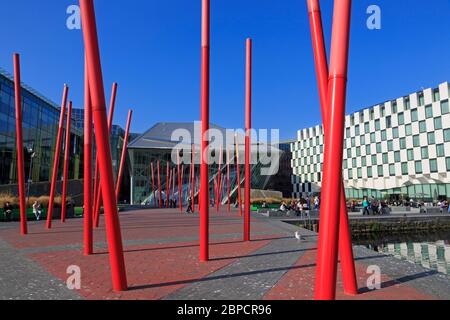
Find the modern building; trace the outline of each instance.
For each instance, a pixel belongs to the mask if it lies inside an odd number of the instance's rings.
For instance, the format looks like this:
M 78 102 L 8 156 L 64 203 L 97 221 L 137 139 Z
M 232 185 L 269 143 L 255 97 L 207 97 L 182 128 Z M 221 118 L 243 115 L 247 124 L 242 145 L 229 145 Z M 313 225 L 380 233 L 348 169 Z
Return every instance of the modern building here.
M 345 117 L 345 130 L 343 175 L 347 198 L 361 199 L 365 196 L 381 198 L 389 197 L 394 198 L 407 197 L 420 200 L 430 201 L 450 196 L 450 123 L 449 100 L 449 83 L 446 82 L 433 89 L 428 89 L 405 96 L 354 113 Z M 291 144 L 293 177 L 293 196 L 297 198 L 320 192 L 322 180 L 324 142 L 323 125 L 298 131 L 298 140 Z
M 60 114 L 60 107 L 23 83 L 22 87 L 23 139 L 25 151 L 25 172 L 27 180 L 31 178 L 33 182 L 48 182 L 51 178 L 53 167 L 53 161 Z M 14 81 L 13 77 L 5 71 L 0 69 L 0 185 L 17 184 L 17 161 L 16 138 Z M 69 172 L 70 179 L 77 179 L 82 178 L 83 167 L 82 160 L 82 153 L 83 143 L 82 136 L 83 132 L 76 127 L 71 127 L 71 146 Z M 62 164 L 58 175 L 61 177 L 63 168 Z M 61 164 L 63 163 L 63 154 L 61 154 Z
M 169 171 L 177 168 L 177 163 L 172 160 L 172 152 L 180 146 L 185 150 L 189 150 L 189 154 L 185 155 L 188 160 L 192 157 L 192 144 L 195 148 L 195 194 L 197 195 L 199 184 L 198 180 L 200 149 L 200 128 L 193 123 L 157 123 L 146 132 L 131 142 L 128 147 L 131 164 L 131 185 L 130 200 L 131 204 L 143 204 L 154 205 L 156 196 L 159 200 L 159 194 L 157 188 L 157 163 L 160 162 L 161 189 L 161 196 L 164 200 L 166 196 L 167 166 L 169 166 Z M 226 148 L 224 146 L 220 170 L 218 163 L 210 166 L 210 194 L 212 199 L 217 198 L 222 203 L 228 203 L 228 193 L 225 185 L 227 170 L 226 162 L 227 154 Z M 238 184 L 242 187 L 245 180 L 243 163 L 244 157 L 242 144 L 239 153 L 241 157 L 239 161 L 241 175 L 240 184 L 237 178 L 234 151 L 231 151 L 230 159 L 232 164 L 230 172 L 231 188 L 231 202 L 235 203 L 238 192 Z M 252 189 L 265 189 L 271 177 L 261 175 L 261 164 L 252 165 Z M 183 202 L 187 201 L 189 191 L 191 187 L 190 178 L 190 162 L 181 162 L 184 166 L 182 194 Z M 213 190 L 214 180 L 218 181 L 219 172 L 221 172 L 222 191 L 216 198 Z M 184 132 L 189 136 L 189 140 L 174 139 L 173 135 L 175 131 Z M 223 137 L 227 136 L 226 129 L 213 124 L 209 127 L 221 133 Z M 154 181 L 155 189 L 152 188 L 152 180 L 151 167 L 152 163 L 154 167 Z M 175 199 L 178 199 L 178 189 L 175 187 Z M 212 156 L 215 157 L 215 151 Z

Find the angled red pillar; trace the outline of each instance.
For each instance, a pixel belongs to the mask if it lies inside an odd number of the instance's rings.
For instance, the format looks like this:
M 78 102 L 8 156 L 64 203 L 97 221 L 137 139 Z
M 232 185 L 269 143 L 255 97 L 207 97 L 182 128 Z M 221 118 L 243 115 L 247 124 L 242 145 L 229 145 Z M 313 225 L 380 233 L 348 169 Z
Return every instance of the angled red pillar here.
M 169 208 L 169 187 L 170 189 L 169 184 L 169 173 L 170 175 L 169 168 L 169 162 L 167 162 L 166 165 L 166 202 L 166 208 Z
M 236 149 L 236 164 L 237 178 L 238 198 L 239 212 L 241 217 L 243 216 L 242 205 L 241 185 L 240 163 L 239 158 L 239 139 L 237 133 L 235 137 Z
M 329 113 L 328 122 L 328 139 L 325 145 L 324 166 L 324 179 L 322 189 L 321 225 L 319 230 L 317 272 L 315 294 L 316 300 L 334 300 L 336 296 L 336 289 L 340 219 L 339 209 L 341 202 L 342 174 L 342 162 L 345 119 L 346 89 L 348 65 L 349 36 L 350 32 L 351 0 L 335 0 L 329 76 L 327 102 L 327 108 Z
M 59 123 L 58 133 L 56 143 L 54 158 L 50 194 L 46 226 L 49 230 L 52 226 L 52 222 L 55 193 L 56 193 L 56 187 L 58 175 L 59 163 L 61 151 L 61 145 L 63 129 L 64 121 L 64 117 L 66 108 L 68 92 L 68 87 L 69 86 L 65 85 L 63 95 L 61 107 L 61 111 Z
M 88 65 L 89 82 L 93 112 L 95 130 L 99 159 L 99 165 L 105 210 L 106 231 L 110 256 L 110 266 L 112 275 L 113 289 L 117 291 L 122 291 L 127 290 L 127 283 L 125 265 L 121 232 L 116 199 L 114 189 L 114 182 L 110 144 L 106 116 L 106 103 L 105 99 L 98 41 L 93 0 L 80 0 L 80 5 L 84 39 Z
M 159 159 L 157 162 L 157 170 L 158 178 L 157 176 L 158 184 L 158 199 L 159 199 L 158 203 L 158 207 L 161 208 L 162 208 L 163 205 L 161 187 L 161 164 Z
M 89 88 L 89 84 L 87 63 L 85 61 L 84 105 L 85 103 L 84 126 L 84 255 L 87 256 L 93 254 L 93 219 L 92 196 L 92 143 L 92 109 Z
M 151 193 L 153 196 L 154 207 L 156 208 L 157 204 L 156 200 L 155 187 L 155 177 L 154 168 L 154 164 L 152 161 L 151 166 L 151 175 L 152 193 Z
M 119 197 L 124 168 L 125 167 L 126 155 L 128 150 L 127 148 L 128 144 L 129 134 L 131 123 L 133 112 L 132 110 L 129 110 L 125 134 L 123 147 L 121 156 L 121 160 L 117 179 L 116 188 L 116 195 L 117 201 L 119 201 Z
M 181 175 L 182 191 L 182 195 L 184 192 L 183 193 L 184 180 L 184 175 L 185 171 L 184 162 L 181 167 Z M 180 202 L 183 202 L 183 198 L 182 196 L 182 201 Z
M 329 117 L 329 111 L 327 107 L 328 81 L 328 69 L 327 56 L 325 47 L 321 13 L 319 0 L 308 0 L 308 6 L 310 21 L 312 38 L 318 83 L 321 103 L 322 115 L 324 126 L 325 135 L 327 134 L 329 125 L 328 121 Z M 339 247 L 343 278 L 344 289 L 345 293 L 352 295 L 356 295 L 358 290 L 350 229 L 346 203 L 345 190 L 343 183 L 342 184 L 341 190 L 340 218 Z
M 195 146 L 196 145 L 192 144 L 192 158 L 191 163 L 192 173 L 191 171 L 192 176 L 191 180 L 192 184 L 192 190 L 191 188 L 192 194 L 192 209 L 194 213 L 195 211 L 195 195 L 196 191 L 195 184 Z
M 200 178 L 200 191 L 199 195 L 201 212 L 200 210 L 200 261 L 205 262 L 209 260 L 209 172 L 208 159 L 209 139 L 208 135 L 209 125 L 210 74 L 210 0 L 202 0 L 202 37 L 201 90 L 201 133 Z
M 176 197 L 175 199 L 175 193 L 176 177 L 176 168 L 173 168 L 172 171 L 172 198 L 175 202 Z
M 228 205 L 228 212 L 232 211 L 231 210 L 231 201 L 230 197 L 231 193 L 230 186 L 231 188 L 230 173 L 230 151 L 228 147 L 227 148 L 227 187 Z
M 13 54 L 14 66 L 14 77 L 15 99 L 16 123 L 16 131 L 17 137 L 16 141 L 17 149 L 17 160 L 18 182 L 19 189 L 20 209 L 20 215 L 21 235 L 27 235 L 28 231 L 27 224 L 26 203 L 25 180 L 24 159 L 23 148 L 22 115 L 21 83 L 20 72 L 20 58 L 19 54 Z
M 223 153 L 222 151 L 222 147 L 221 146 L 219 153 L 220 151 L 220 156 L 218 165 L 218 169 L 217 188 L 217 212 L 219 212 L 220 208 L 221 187 L 221 169 Z
M 64 160 L 63 177 L 62 198 L 61 221 L 63 224 L 65 221 L 66 213 L 67 205 L 66 207 L 67 195 L 68 170 L 69 165 L 70 147 L 70 137 L 71 125 L 72 105 L 72 101 L 69 101 L 68 108 L 66 123 L 66 128 L 65 147 Z
M 110 100 L 110 109 L 108 119 L 108 129 L 109 135 L 111 135 L 113 123 L 115 107 L 115 104 L 117 92 L 118 83 L 113 83 L 112 88 L 112 92 Z M 100 216 L 100 212 L 102 204 L 102 188 L 100 184 L 97 189 L 97 193 L 95 194 L 94 213 L 94 227 L 97 228 L 99 227 Z M 97 157 L 97 164 L 98 162 L 98 155 Z
M 180 154 L 178 149 L 177 154 L 177 162 L 178 180 L 178 197 L 180 212 L 184 211 L 183 210 L 182 195 L 182 177 L 180 169 L 181 166 L 180 161 Z
M 245 148 L 245 177 L 244 196 L 245 200 L 244 231 L 244 241 L 250 241 L 250 225 L 251 195 L 251 168 L 250 164 L 251 158 L 250 151 L 251 153 L 251 134 L 252 124 L 251 120 L 252 106 L 252 40 L 247 38 L 246 45 L 246 113 L 246 125 Z

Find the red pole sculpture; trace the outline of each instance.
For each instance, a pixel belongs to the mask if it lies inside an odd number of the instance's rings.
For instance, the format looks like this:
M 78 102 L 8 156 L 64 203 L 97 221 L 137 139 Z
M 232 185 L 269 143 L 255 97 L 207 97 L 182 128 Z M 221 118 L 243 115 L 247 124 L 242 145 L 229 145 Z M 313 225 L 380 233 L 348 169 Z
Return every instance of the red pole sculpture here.
M 227 187 L 228 205 L 228 212 L 232 211 L 231 210 L 231 201 L 230 197 L 231 193 L 230 186 L 231 188 L 230 175 L 230 152 L 228 146 L 227 148 Z
M 61 221 L 63 223 L 65 222 L 66 212 L 67 185 L 68 179 L 68 171 L 70 151 L 70 135 L 71 125 L 72 105 L 72 101 L 69 101 L 68 108 L 66 123 L 65 151 L 64 160 L 63 177 L 62 198 Z
M 166 165 L 166 208 L 169 208 L 169 192 L 170 188 L 169 183 L 169 162 L 167 162 Z
M 49 204 L 48 208 L 47 221 L 46 225 L 47 229 L 51 229 L 52 225 L 53 210 L 54 204 L 54 199 L 56 191 L 57 178 L 58 174 L 59 164 L 61 149 L 62 132 L 64 121 L 64 117 L 66 108 L 68 92 L 68 87 L 66 84 L 64 87 L 63 98 L 61 106 L 61 111 L 57 138 L 55 151 L 51 185 Z
M 328 132 L 329 123 L 328 122 L 329 116 L 327 106 L 328 76 L 328 68 L 327 57 L 324 40 L 323 30 L 319 0 L 308 0 L 308 5 L 310 20 L 314 53 L 316 65 L 316 70 L 320 95 L 322 114 L 324 124 L 325 132 Z M 341 187 L 340 217 L 339 248 L 341 259 L 344 286 L 344 290 L 347 294 L 356 295 L 358 291 L 356 276 L 352 244 L 346 203 L 344 183 Z
M 21 235 L 27 235 L 28 231 L 27 224 L 26 203 L 25 180 L 24 160 L 23 147 L 22 118 L 22 106 L 21 91 L 20 68 L 20 58 L 19 54 L 13 54 L 14 68 L 14 78 L 15 98 L 16 120 L 16 127 L 17 137 L 16 141 L 17 145 L 17 159 L 18 181 L 19 188 L 20 208 Z
M 250 156 L 251 148 L 251 131 L 252 125 L 251 121 L 252 103 L 252 40 L 247 38 L 246 45 L 247 43 L 246 50 L 246 125 L 245 148 L 245 194 L 244 196 L 245 200 L 244 233 L 244 241 L 250 241 L 250 225 L 251 195 L 251 169 L 250 165 L 251 155 Z
M 105 210 L 106 230 L 110 256 L 110 264 L 112 275 L 113 289 L 117 291 L 122 291 L 127 290 L 127 282 L 120 224 L 117 207 L 117 203 L 114 190 L 114 182 L 110 144 L 106 116 L 106 103 L 104 93 L 100 56 L 96 26 L 93 0 L 80 0 L 80 5 L 84 39 L 88 63 L 89 81 L 96 137 L 99 159 L 99 165 Z
M 177 156 L 177 162 L 178 180 L 178 196 L 180 211 L 181 212 L 183 211 L 182 196 L 182 178 L 180 168 L 180 154 L 178 149 Z
M 117 87 L 118 87 L 117 83 L 113 83 L 112 87 L 112 91 L 110 103 L 110 110 L 108 118 L 108 129 L 109 135 L 111 135 L 113 123 L 114 114 L 116 97 L 117 93 Z M 95 229 L 99 227 L 100 216 L 100 212 L 102 204 L 102 189 L 100 184 L 97 189 L 97 191 L 95 201 L 94 222 Z M 97 164 L 98 162 L 98 155 L 97 157 Z
M 163 202 L 162 202 L 161 185 L 161 174 L 160 170 L 161 164 L 159 159 L 157 162 L 157 170 L 158 178 L 157 176 L 158 184 L 158 208 L 162 208 Z
M 220 155 L 218 167 L 218 171 L 217 196 L 217 212 L 219 212 L 220 208 L 221 186 L 221 181 L 222 183 L 221 176 L 221 170 L 222 160 L 223 154 L 222 147 L 220 147 Z
M 209 182 L 208 149 L 209 141 L 208 137 L 209 123 L 209 110 L 210 88 L 210 0 L 202 0 L 202 55 L 201 78 L 201 127 L 201 142 L 200 181 L 201 179 L 199 197 L 201 202 L 200 205 L 201 209 L 200 214 L 200 261 L 205 262 L 209 260 Z
M 119 200 L 119 196 L 120 192 L 123 173 L 125 165 L 127 150 L 128 141 L 129 137 L 129 134 L 131 123 L 133 112 L 132 110 L 129 110 L 124 141 L 122 152 L 120 165 L 118 175 L 116 186 L 116 197 L 118 202 Z
M 181 178 L 182 188 L 183 190 L 184 182 L 184 175 L 185 171 L 184 173 L 185 170 L 184 163 L 182 164 L 181 173 Z M 183 196 L 181 201 L 182 203 L 183 201 Z M 184 193 L 183 191 L 182 189 L 182 193 Z
M 89 89 L 89 84 L 87 63 L 85 61 L 85 76 L 84 91 L 85 97 L 84 132 L 84 255 L 87 256 L 93 254 L 93 219 L 92 196 L 92 111 L 90 94 Z
M 156 200 L 155 187 L 155 181 L 154 168 L 154 164 L 152 161 L 151 166 L 151 171 L 152 187 L 152 193 L 154 202 L 154 206 L 156 209 L 157 204 Z
M 195 194 L 196 190 L 195 185 L 195 146 L 196 145 L 192 144 L 192 161 L 191 159 L 192 165 L 192 176 L 191 180 L 192 184 L 192 209 L 194 213 L 195 211 Z
M 172 171 L 172 198 L 175 202 L 176 197 L 175 199 L 175 193 L 176 177 L 176 168 L 173 168 Z
M 240 164 L 239 159 L 239 145 L 238 136 L 236 133 L 235 137 L 236 147 L 236 163 L 237 177 L 238 197 L 238 202 L 240 215 L 241 217 L 243 216 L 242 205 L 241 186 Z
M 324 165 L 324 178 L 322 192 L 321 228 L 319 232 L 317 270 L 315 297 L 318 300 L 334 300 L 336 295 L 339 230 L 340 217 L 339 212 L 336 208 L 340 208 L 342 181 L 342 161 L 345 118 L 346 88 L 348 65 L 349 35 L 350 31 L 351 0 L 335 0 L 334 12 L 328 88 L 327 105 L 329 111 L 328 126 L 328 140 L 325 146 Z

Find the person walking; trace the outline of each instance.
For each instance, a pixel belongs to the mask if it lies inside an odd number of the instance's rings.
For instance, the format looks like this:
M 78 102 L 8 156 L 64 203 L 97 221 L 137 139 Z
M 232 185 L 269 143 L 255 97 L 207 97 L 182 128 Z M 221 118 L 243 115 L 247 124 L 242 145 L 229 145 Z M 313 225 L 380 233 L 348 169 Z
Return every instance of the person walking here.
M 364 197 L 363 204 L 362 202 L 363 208 L 363 213 L 364 217 L 366 215 L 370 215 L 369 206 L 369 202 L 367 198 L 368 197 Z
M 188 202 L 187 213 L 193 213 L 192 202 L 192 197 L 188 197 Z
M 11 204 L 8 202 L 6 202 L 4 206 L 4 212 L 5 220 L 6 222 L 10 222 L 12 219 L 13 208 Z
M 37 201 L 35 201 L 33 205 L 33 212 L 35 216 L 37 221 L 40 221 L 40 218 L 42 213 L 41 204 Z

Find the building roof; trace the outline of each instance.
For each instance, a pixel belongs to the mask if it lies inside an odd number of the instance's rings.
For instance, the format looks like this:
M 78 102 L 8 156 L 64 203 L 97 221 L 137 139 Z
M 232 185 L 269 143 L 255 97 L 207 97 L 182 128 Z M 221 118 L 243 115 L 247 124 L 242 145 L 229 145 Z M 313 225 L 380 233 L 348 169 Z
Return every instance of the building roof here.
M 130 143 L 128 147 L 130 149 L 171 149 L 182 142 L 187 143 L 190 145 L 193 143 L 199 146 L 200 142 L 200 122 L 161 122 L 156 124 L 143 134 L 139 136 Z M 172 134 L 177 130 L 183 130 L 190 135 L 192 141 L 172 140 Z M 225 137 L 226 129 L 211 123 L 210 128 L 220 130 Z

